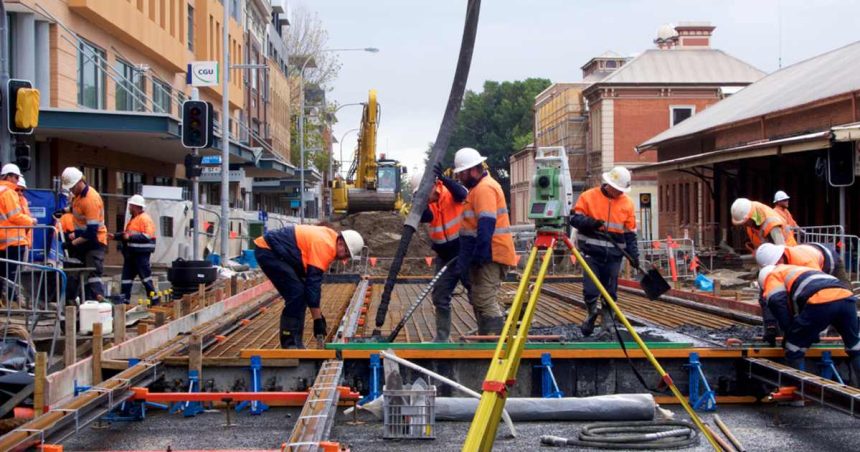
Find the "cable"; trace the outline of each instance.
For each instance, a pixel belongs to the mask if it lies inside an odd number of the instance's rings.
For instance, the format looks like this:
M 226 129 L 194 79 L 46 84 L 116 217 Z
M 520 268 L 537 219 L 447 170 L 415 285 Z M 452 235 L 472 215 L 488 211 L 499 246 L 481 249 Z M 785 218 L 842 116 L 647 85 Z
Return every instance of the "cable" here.
M 632 422 L 614 422 L 591 424 L 584 425 L 576 438 L 567 438 L 550 435 L 543 435 L 540 440 L 542 445 L 559 447 L 572 446 L 603 449 L 631 450 L 679 449 L 698 444 L 698 432 L 693 424 L 683 421 L 634 421 Z

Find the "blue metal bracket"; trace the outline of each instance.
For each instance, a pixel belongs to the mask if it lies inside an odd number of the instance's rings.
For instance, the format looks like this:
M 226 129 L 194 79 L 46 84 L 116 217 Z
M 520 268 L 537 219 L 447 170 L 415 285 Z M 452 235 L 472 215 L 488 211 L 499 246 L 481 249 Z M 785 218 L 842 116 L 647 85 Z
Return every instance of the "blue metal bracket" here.
M 832 353 L 829 351 L 823 351 L 819 365 L 820 369 L 820 375 L 822 378 L 836 381 L 841 384 L 845 384 L 832 359 Z
M 250 358 L 251 366 L 250 364 L 251 380 L 251 392 L 261 392 L 261 377 L 262 365 L 261 356 L 255 355 Z M 249 411 L 251 415 L 259 415 L 268 410 L 269 406 L 262 402 L 254 400 L 256 401 L 243 401 L 236 406 L 235 409 L 238 413 L 246 407 L 251 406 Z
M 562 391 L 560 391 L 553 373 L 552 368 L 553 366 L 550 353 L 543 353 L 541 356 L 541 365 L 534 367 L 542 369 L 542 376 L 541 380 L 542 396 L 544 398 L 561 398 L 564 396 Z
M 150 402 L 132 401 L 124 401 L 115 409 L 100 418 L 104 421 L 109 422 L 127 422 L 144 420 L 146 416 L 146 408 L 151 407 L 163 409 L 168 409 L 167 405 Z M 134 358 L 129 358 L 128 362 L 129 368 L 138 364 L 141 360 Z M 79 387 L 75 388 L 77 392 Z M 80 387 L 82 389 L 85 387 Z
M 382 367 L 380 355 L 376 353 L 370 355 L 370 382 L 368 394 L 358 401 L 358 405 L 362 405 L 368 402 L 375 400 L 381 396 L 380 385 L 380 374 Z
M 704 374 L 698 353 L 692 351 L 689 356 L 689 364 L 683 365 L 689 369 L 689 404 L 696 410 L 711 411 L 715 411 L 717 407 L 715 397 L 715 393 L 710 387 Z
M 193 417 L 203 412 L 204 408 L 202 402 L 195 402 L 188 401 L 184 402 L 172 403 L 168 413 L 173 414 L 182 411 L 184 417 Z M 188 374 L 188 392 L 200 392 L 200 380 L 198 370 L 190 370 Z

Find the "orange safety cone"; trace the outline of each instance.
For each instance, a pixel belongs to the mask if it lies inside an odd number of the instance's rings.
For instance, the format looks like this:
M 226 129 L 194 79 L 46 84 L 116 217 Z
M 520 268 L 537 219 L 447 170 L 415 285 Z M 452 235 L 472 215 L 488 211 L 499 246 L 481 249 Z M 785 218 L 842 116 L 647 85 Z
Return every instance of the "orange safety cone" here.
M 571 254 L 569 257 L 570 260 L 572 265 L 576 265 L 577 263 L 575 255 Z
M 371 267 L 375 268 L 377 264 L 377 258 L 375 257 L 369 257 L 369 261 L 371 265 Z
M 424 257 L 425 261 L 428 267 L 430 267 L 432 266 L 433 258 L 434 257 Z

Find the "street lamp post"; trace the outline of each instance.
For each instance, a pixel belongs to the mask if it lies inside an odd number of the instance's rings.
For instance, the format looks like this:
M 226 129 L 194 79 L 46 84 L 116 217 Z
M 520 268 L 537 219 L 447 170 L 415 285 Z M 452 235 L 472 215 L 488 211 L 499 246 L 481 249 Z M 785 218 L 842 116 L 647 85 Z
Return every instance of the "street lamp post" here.
M 304 139 L 304 126 L 305 104 L 304 81 L 304 71 L 308 63 L 314 60 L 310 56 L 306 56 L 304 62 L 300 68 L 300 84 L 301 106 L 298 127 L 300 151 L 300 185 L 299 190 L 300 206 L 300 223 L 304 223 L 305 217 L 304 192 L 305 188 L 305 172 Z M 379 49 L 371 47 L 365 48 L 347 48 L 325 49 L 320 50 L 319 52 L 333 52 L 360 51 L 372 53 L 378 53 Z
M 353 132 L 359 131 L 361 129 L 357 128 L 354 128 L 347 131 L 343 134 L 339 143 L 340 151 L 340 164 L 341 166 L 340 168 L 342 171 L 344 162 L 343 155 L 343 141 L 347 135 Z M 346 174 L 344 174 L 343 178 L 346 178 Z
M 221 246 L 220 250 L 222 265 L 227 262 L 229 251 L 229 175 L 229 144 L 230 138 L 229 121 L 230 117 L 229 104 L 229 74 L 230 66 L 229 55 L 230 1 L 223 1 L 222 38 L 222 64 L 221 68 L 222 90 L 222 108 L 221 143 L 222 147 L 220 209 L 221 218 L 220 225 Z
M 329 148 L 329 158 L 328 181 L 329 186 L 327 187 L 328 191 L 328 212 L 330 219 L 333 215 L 333 197 L 332 188 L 334 176 L 333 161 L 333 150 Z M 337 111 L 338 113 L 343 107 L 364 105 L 364 103 L 358 102 L 354 103 L 349 103 L 337 106 L 333 114 L 336 118 Z M 342 142 L 340 146 L 342 157 Z

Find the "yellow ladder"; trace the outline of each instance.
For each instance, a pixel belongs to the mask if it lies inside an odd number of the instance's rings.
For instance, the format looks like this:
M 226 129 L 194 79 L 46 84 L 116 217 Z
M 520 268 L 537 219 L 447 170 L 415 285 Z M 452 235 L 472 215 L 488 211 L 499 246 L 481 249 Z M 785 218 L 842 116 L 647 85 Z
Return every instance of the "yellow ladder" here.
M 535 244 L 531 250 L 516 293 L 482 387 L 482 395 L 462 449 L 465 452 L 481 451 L 488 452 L 492 450 L 507 395 L 507 389 L 514 384 L 541 288 L 551 261 L 553 250 L 559 241 L 563 241 L 567 248 L 572 252 L 588 278 L 597 286 L 603 298 L 609 305 L 661 377 L 661 381 L 668 386 L 698 428 L 716 451 L 722 450 L 713 437 L 675 385 L 672 380 L 655 358 L 577 250 L 566 236 L 553 232 L 538 232 Z M 544 251 L 540 267 L 529 296 L 527 303 L 523 303 L 539 249 Z

